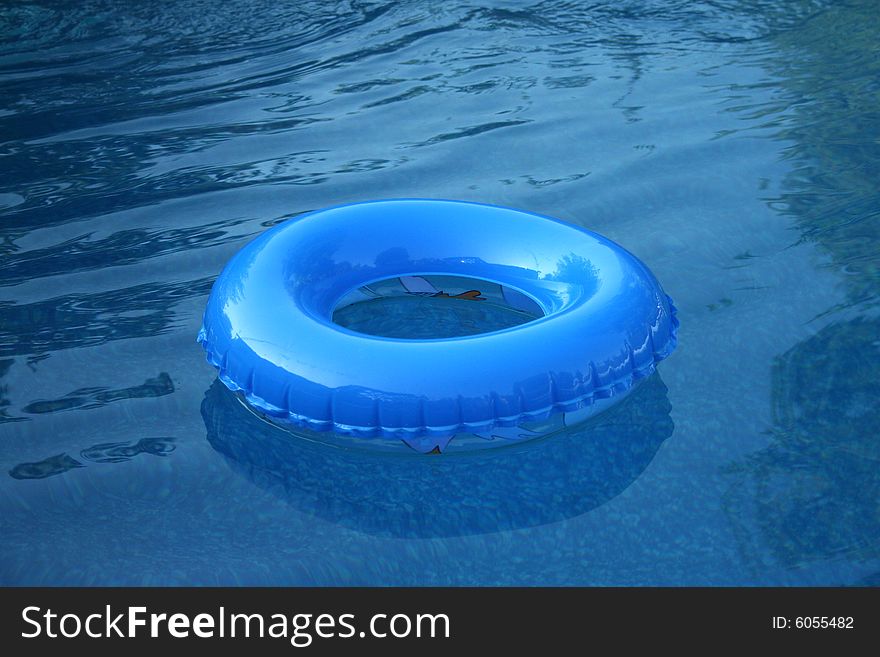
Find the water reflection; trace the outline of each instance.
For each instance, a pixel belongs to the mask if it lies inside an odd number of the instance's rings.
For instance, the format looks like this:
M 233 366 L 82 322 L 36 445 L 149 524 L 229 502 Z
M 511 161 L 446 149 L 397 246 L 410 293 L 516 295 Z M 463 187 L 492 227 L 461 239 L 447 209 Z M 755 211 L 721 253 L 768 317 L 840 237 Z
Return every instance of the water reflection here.
M 0 356 L 31 354 L 97 345 L 112 341 L 160 335 L 172 329 L 177 318 L 175 305 L 178 301 L 207 294 L 215 277 L 211 276 L 192 281 L 161 283 L 148 283 L 104 292 L 70 294 L 30 303 L 0 305 L 4 322 L 0 325 Z
M 70 273 L 133 264 L 172 253 L 214 247 L 240 238 L 228 229 L 248 221 L 240 217 L 188 227 L 173 227 L 157 230 L 143 229 L 121 230 L 101 239 L 94 239 L 90 233 L 43 248 L 5 255 L 4 265 L 0 275 L 0 286 L 13 285 L 43 277 L 63 275 Z
M 0 424 L 11 422 L 24 421 L 26 418 L 10 416 L 7 411 L 7 407 L 11 405 L 11 400 L 7 398 L 8 386 L 1 381 L 14 363 L 14 359 L 0 359 Z
M 70 470 L 83 467 L 82 463 L 74 458 L 65 453 L 60 453 L 36 462 L 29 462 L 18 464 L 9 471 L 9 475 L 15 479 L 41 479 L 62 474 Z
M 128 461 L 142 454 L 164 457 L 170 455 L 175 449 L 174 438 L 164 437 L 160 438 L 146 438 L 134 441 L 103 443 L 94 445 L 81 451 L 80 458 L 86 462 L 99 463 L 119 463 Z M 42 479 L 63 474 L 71 470 L 85 467 L 84 463 L 66 453 L 61 453 L 35 462 L 20 463 L 11 469 L 9 475 L 15 479 Z
M 880 98 L 876 81 L 880 78 L 880 62 L 875 53 L 880 34 L 875 2 L 861 1 L 814 15 L 797 30 L 774 35 L 778 50 L 763 63 L 781 76 L 781 92 L 770 106 L 752 108 L 757 116 L 768 116 L 776 138 L 790 143 L 785 153 L 791 167 L 779 196 L 769 200 L 773 207 L 792 218 L 802 241 L 814 244 L 828 257 L 824 264 L 839 272 L 847 301 L 824 311 L 813 321 L 834 321 L 778 357 L 772 368 L 773 427 L 770 446 L 727 468 L 733 480 L 724 502 L 745 562 L 759 572 L 768 555 L 787 568 L 839 558 L 863 559 L 880 557 L 880 517 L 876 511 L 880 492 L 880 448 L 877 438 L 880 419 L 880 321 L 875 314 L 880 301 L 880 144 Z
M 263 421 L 245 409 L 218 380 L 207 391 L 201 407 L 209 441 L 235 471 L 304 512 L 366 533 L 398 537 L 439 537 L 495 532 L 544 524 L 584 514 L 620 494 L 645 470 L 662 442 L 671 435 L 673 427 L 666 387 L 656 373 L 621 405 L 574 430 L 523 445 L 493 451 L 492 455 L 422 456 L 397 456 L 339 449 L 297 438 Z
M 880 444 L 877 440 L 880 415 L 880 320 L 859 319 L 831 325 L 779 357 L 773 368 L 773 408 L 775 420 L 771 446 L 728 468 L 735 481 L 725 497 L 725 506 L 739 538 L 740 547 L 748 563 L 757 563 L 761 544 L 768 546 L 776 560 L 787 567 L 843 556 L 865 558 L 880 556 L 880 517 L 877 513 L 877 501 L 880 497 Z M 747 524 L 754 517 L 754 527 Z
M 790 108 L 788 119 L 777 133 L 777 138 L 794 142 L 785 154 L 792 164 L 782 195 L 770 200 L 777 209 L 792 217 L 801 234 L 801 240 L 816 244 L 830 259 L 829 266 L 840 273 L 848 300 L 828 313 L 840 310 L 845 306 L 863 311 L 877 308 L 880 303 L 880 184 L 880 87 L 880 58 L 876 55 L 880 34 L 876 1 L 862 0 L 819 15 L 803 25 L 801 30 L 777 37 L 781 52 L 790 56 L 767 64 L 783 76 L 782 85 L 788 98 L 801 98 L 805 100 Z
M 40 400 L 32 402 L 22 409 L 25 413 L 36 414 L 42 414 L 79 408 L 87 410 L 100 407 L 111 402 L 127 399 L 158 397 L 174 393 L 174 385 L 168 373 L 162 371 L 157 377 L 148 379 L 142 384 L 120 389 L 109 389 L 105 387 L 94 387 L 77 389 L 61 398 L 52 400 Z

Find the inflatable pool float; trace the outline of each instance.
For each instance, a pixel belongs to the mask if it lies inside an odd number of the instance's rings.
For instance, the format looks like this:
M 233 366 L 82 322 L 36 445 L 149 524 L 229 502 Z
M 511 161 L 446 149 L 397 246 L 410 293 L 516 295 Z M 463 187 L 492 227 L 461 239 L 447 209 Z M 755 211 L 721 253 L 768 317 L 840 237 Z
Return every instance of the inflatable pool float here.
M 321 441 L 393 449 L 405 445 L 421 452 L 502 445 L 544 435 L 584 420 L 623 398 L 676 348 L 675 306 L 645 265 L 622 247 L 588 230 L 547 217 L 502 207 L 454 201 L 407 199 L 350 204 L 304 214 L 276 226 L 249 243 L 230 260 L 212 288 L 198 339 L 222 382 L 258 413 Z M 492 304 L 523 317 L 520 323 L 488 332 L 450 337 L 388 337 L 348 329 L 336 319 L 351 308 L 397 296 L 437 298 L 451 304 Z M 466 289 L 437 289 L 446 280 Z

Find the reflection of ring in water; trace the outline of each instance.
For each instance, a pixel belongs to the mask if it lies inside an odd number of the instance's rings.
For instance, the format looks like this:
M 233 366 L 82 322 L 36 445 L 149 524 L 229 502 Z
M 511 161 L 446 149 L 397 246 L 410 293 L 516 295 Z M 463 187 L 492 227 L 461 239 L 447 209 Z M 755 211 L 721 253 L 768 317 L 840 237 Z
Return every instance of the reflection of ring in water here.
M 617 407 L 581 425 L 549 437 L 486 452 L 432 457 L 384 454 L 345 449 L 305 440 L 258 418 L 243 406 L 218 380 L 207 391 L 201 408 L 209 443 L 226 458 L 231 468 L 304 512 L 367 533 L 400 537 L 435 537 L 486 533 L 535 526 L 581 515 L 609 501 L 629 486 L 647 467 L 662 442 L 671 435 L 673 427 L 666 387 L 656 373 Z

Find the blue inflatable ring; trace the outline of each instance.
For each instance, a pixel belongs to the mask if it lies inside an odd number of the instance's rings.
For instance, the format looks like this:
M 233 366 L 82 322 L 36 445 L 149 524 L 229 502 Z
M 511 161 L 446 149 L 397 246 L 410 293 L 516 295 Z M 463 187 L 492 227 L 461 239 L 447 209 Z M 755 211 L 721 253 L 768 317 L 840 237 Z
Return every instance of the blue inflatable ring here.
M 419 451 L 443 450 L 455 434 L 511 437 L 503 428 L 545 421 L 562 413 L 575 413 L 581 420 L 624 396 L 676 347 L 675 306 L 645 265 L 622 247 L 590 231 L 548 217 L 500 207 L 456 201 L 408 199 L 351 204 L 308 213 L 282 223 L 253 240 L 231 259 L 213 286 L 198 339 L 224 384 L 262 414 L 312 432 L 326 432 L 364 443 L 403 442 Z M 500 331 L 447 339 L 397 339 L 357 333 L 332 322 L 333 313 L 343 298 L 370 282 L 422 275 L 444 275 L 479 279 L 503 285 L 538 307 L 543 318 Z

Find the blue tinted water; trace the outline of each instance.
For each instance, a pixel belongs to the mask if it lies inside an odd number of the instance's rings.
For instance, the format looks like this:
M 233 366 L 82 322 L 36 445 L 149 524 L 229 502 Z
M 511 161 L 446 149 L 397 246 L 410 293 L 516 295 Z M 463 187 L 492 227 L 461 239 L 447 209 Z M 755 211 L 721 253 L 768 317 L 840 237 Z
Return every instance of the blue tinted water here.
M 874 0 L 831 1 L 413 2 L 18 2 L 0 13 L 0 584 L 868 584 L 880 582 L 880 186 L 880 30 Z M 457 198 L 517 207 L 581 224 L 619 241 L 648 264 L 680 307 L 680 347 L 638 393 L 582 430 L 490 455 L 412 458 L 356 454 L 290 438 L 252 415 L 218 384 L 195 339 L 210 285 L 228 258 L 253 236 L 286 217 L 337 203 L 401 196 Z

